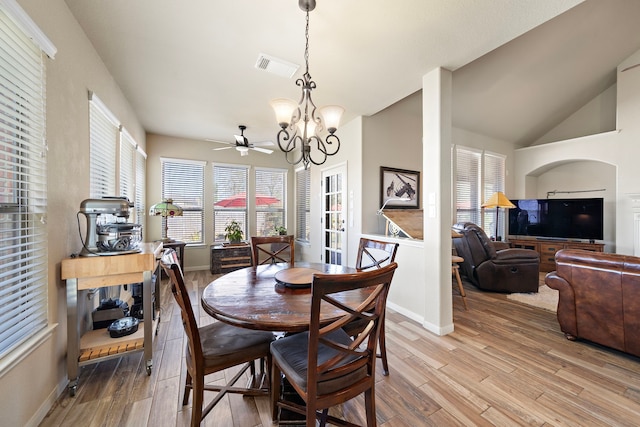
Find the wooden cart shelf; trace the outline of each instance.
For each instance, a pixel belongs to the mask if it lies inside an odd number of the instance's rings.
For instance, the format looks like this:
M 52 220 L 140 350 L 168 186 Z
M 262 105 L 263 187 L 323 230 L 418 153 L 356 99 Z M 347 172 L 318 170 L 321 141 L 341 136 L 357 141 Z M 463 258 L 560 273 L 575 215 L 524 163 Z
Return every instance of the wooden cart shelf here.
M 152 276 L 157 267 L 163 246 L 161 242 L 142 244 L 140 253 L 117 255 L 68 258 L 61 261 L 61 278 L 66 281 L 67 304 L 67 363 L 70 393 L 75 396 L 78 380 L 78 369 L 81 364 L 93 363 L 105 358 L 114 357 L 129 351 L 144 351 L 147 371 L 150 375 L 152 364 L 152 343 L 153 331 L 156 326 L 153 319 L 152 286 Z M 78 291 L 108 286 L 114 286 L 141 282 L 143 286 L 143 309 L 144 317 L 137 332 L 128 336 L 115 339 L 110 337 L 107 329 L 98 329 L 82 334 L 78 319 Z M 155 282 L 158 287 L 160 278 Z
M 78 361 L 82 366 L 86 362 L 93 363 L 94 359 L 101 358 L 132 351 L 142 351 L 144 348 L 144 322 L 140 322 L 137 332 L 130 335 L 118 338 L 112 338 L 106 328 L 89 331 L 81 337 Z M 157 326 L 157 321 L 155 321 L 152 330 L 156 331 Z

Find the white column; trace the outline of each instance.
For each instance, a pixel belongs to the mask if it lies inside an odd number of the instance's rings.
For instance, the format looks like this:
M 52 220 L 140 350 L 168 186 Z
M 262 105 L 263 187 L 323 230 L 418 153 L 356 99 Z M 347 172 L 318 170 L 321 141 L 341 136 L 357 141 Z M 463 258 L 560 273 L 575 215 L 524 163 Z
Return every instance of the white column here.
M 433 332 L 442 335 L 453 332 L 452 301 L 451 254 L 451 144 L 452 125 L 451 112 L 452 75 L 450 71 L 438 68 L 423 76 L 423 180 L 424 233 L 425 281 L 426 293 L 424 327 Z

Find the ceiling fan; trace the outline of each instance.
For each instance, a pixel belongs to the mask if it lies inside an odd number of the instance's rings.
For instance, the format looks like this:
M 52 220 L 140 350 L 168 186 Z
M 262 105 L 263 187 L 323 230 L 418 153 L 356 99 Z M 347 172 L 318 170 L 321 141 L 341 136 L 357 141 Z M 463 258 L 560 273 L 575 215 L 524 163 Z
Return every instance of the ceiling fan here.
M 270 141 L 266 141 L 253 143 L 249 143 L 248 139 L 244 135 L 244 131 L 248 128 L 244 125 L 238 125 L 241 132 L 241 135 L 234 135 L 235 139 L 235 142 L 228 142 L 208 139 L 208 141 L 231 145 L 235 145 L 235 149 L 241 153 L 241 156 L 247 156 L 249 149 L 257 151 L 268 154 L 272 154 L 273 150 L 260 147 L 263 146 L 270 146 L 275 145 Z M 223 147 L 219 148 L 214 148 L 213 151 L 229 149 L 234 147 Z

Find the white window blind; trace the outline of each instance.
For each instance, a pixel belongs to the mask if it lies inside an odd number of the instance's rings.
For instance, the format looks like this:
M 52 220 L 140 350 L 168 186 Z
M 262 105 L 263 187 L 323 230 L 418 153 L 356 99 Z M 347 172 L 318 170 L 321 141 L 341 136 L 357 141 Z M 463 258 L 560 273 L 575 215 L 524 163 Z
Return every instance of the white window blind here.
M 142 230 L 146 230 L 146 205 L 145 201 L 146 197 L 146 162 L 147 154 L 139 147 L 137 147 L 135 155 L 135 196 L 134 207 L 136 215 L 134 222 L 142 226 Z
M 214 241 L 225 241 L 225 227 L 230 221 L 235 220 L 240 224 L 243 230 L 244 239 L 248 239 L 249 235 L 247 224 L 247 200 L 248 166 L 223 165 L 213 165 L 213 188 L 214 216 L 213 221 L 214 237 Z
M 204 195 L 204 172 L 205 162 L 177 159 L 162 159 L 162 199 L 172 199 L 173 203 L 183 208 L 183 215 L 163 219 L 163 235 L 165 226 L 164 221 L 168 221 L 168 225 L 167 237 L 188 243 L 204 243 L 203 233 L 204 215 L 203 205 Z
M 136 143 L 129 133 L 123 129 L 120 133 L 120 165 L 119 170 L 120 174 L 119 178 L 120 194 L 118 195 L 126 197 L 131 201 L 135 201 L 135 170 L 136 166 L 135 161 Z
M 36 333 L 46 328 L 48 315 L 47 297 L 48 269 L 45 217 L 47 206 L 45 122 L 45 64 L 40 50 L 5 13 L 3 6 L 0 10 L 0 224 L 0 332 L 0 359 Z
M 310 169 L 301 169 L 296 172 L 296 238 L 299 240 L 308 242 L 310 239 Z
M 506 156 L 460 146 L 456 146 L 455 151 L 455 178 L 456 222 L 473 222 L 486 230 L 488 235 L 495 234 L 496 209 L 482 209 L 481 205 L 496 191 L 504 191 L 505 183 L 505 168 Z M 501 229 L 504 225 L 504 213 L 500 212 L 499 224 L 502 224 Z M 498 234 L 502 235 L 499 229 Z
M 119 128 L 119 124 L 108 109 L 104 105 L 95 94 L 90 93 L 90 197 L 95 198 L 99 198 L 107 196 L 114 196 L 116 192 L 116 151 Z
M 482 204 L 480 191 L 481 173 L 481 151 L 460 147 L 456 147 L 456 180 L 455 184 L 456 194 L 456 222 L 472 222 L 478 225 L 482 226 L 480 213 Z
M 500 191 L 504 192 L 505 186 L 505 156 L 493 153 L 485 152 L 483 156 L 483 202 L 492 196 L 495 192 Z M 496 231 L 496 211 L 499 216 L 498 223 L 499 227 L 498 232 L 498 236 L 504 236 L 505 214 L 505 209 L 485 208 L 483 218 L 484 227 L 488 235 L 493 235 Z
M 255 201 L 257 236 L 267 236 L 277 234 L 276 227 L 286 227 L 286 217 L 285 213 L 287 170 L 282 170 L 257 168 L 255 174 Z

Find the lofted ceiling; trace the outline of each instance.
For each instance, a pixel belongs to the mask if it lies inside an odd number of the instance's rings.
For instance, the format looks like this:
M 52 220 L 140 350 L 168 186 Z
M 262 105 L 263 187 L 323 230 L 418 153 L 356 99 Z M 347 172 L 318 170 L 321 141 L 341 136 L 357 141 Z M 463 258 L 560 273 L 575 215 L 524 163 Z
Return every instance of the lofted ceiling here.
M 340 104 L 347 109 L 342 123 L 361 115 L 368 116 L 421 89 L 422 76 L 438 66 L 454 71 L 454 125 L 522 145 L 536 138 L 613 83 L 615 66 L 640 47 L 640 32 L 631 24 L 640 22 L 640 1 L 634 0 L 454 0 L 317 0 L 317 8 L 310 15 L 310 74 L 318 85 L 312 96 L 317 105 Z M 147 132 L 188 138 L 232 141 L 240 123 L 248 126 L 245 134 L 251 141 L 274 140 L 278 128 L 268 101 L 282 96 L 298 100 L 301 94 L 294 81 L 304 73 L 304 39 L 305 17 L 296 0 L 190 0 L 186 2 L 171 0 L 65 0 L 137 114 Z M 285 78 L 254 67 L 260 53 L 301 65 L 293 78 Z

